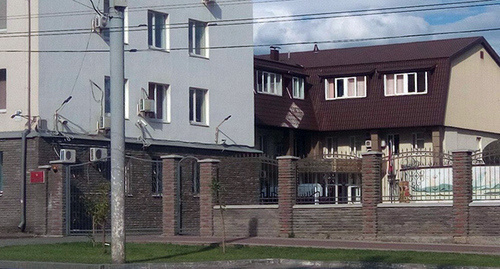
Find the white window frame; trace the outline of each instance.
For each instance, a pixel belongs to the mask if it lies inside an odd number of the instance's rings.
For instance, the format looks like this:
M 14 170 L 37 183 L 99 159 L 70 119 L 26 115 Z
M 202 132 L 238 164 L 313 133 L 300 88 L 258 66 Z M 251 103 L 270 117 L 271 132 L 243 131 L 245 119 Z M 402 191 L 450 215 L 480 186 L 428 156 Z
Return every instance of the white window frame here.
M 292 92 L 293 98 L 298 99 L 304 99 L 305 94 L 304 93 L 304 86 L 305 82 L 304 78 L 298 77 L 292 77 Z
M 192 120 L 191 117 L 189 118 L 191 124 L 194 125 L 208 126 L 209 124 L 209 92 L 207 89 L 195 88 L 190 88 L 189 94 L 190 96 L 190 101 L 189 105 L 190 113 L 190 117 L 192 114 Z M 205 117 L 200 120 L 201 121 L 196 121 L 196 117 L 198 104 L 197 104 L 196 100 L 196 96 L 197 92 L 204 92 L 204 106 L 200 107 L 200 109 L 205 110 L 201 115 Z
M 325 79 L 325 100 L 351 99 L 356 98 L 365 98 L 367 95 L 367 76 L 353 76 L 349 77 L 341 77 L 333 79 L 334 78 L 329 78 Z M 354 79 L 354 89 L 355 95 L 353 96 L 348 96 L 348 83 L 349 79 Z M 340 81 L 338 80 L 343 80 L 344 88 L 344 96 L 337 96 L 338 92 L 337 87 L 337 81 Z M 361 78 L 359 77 L 363 77 L 364 81 L 364 94 L 362 95 L 359 93 L 358 88 L 358 78 Z M 334 96 L 332 97 L 329 96 L 329 87 L 331 80 L 334 84 L 334 93 L 333 91 Z
M 418 72 L 399 73 L 395 74 L 385 74 L 384 77 L 384 92 L 385 96 L 390 96 L 413 95 L 418 95 L 427 94 L 428 92 L 428 71 L 424 72 L 425 78 L 425 91 L 421 92 L 418 91 Z M 408 77 L 410 75 L 414 75 L 415 91 L 416 92 L 408 92 L 408 80 L 409 82 Z M 388 86 L 387 77 L 389 75 L 393 75 L 393 85 L 394 93 L 390 94 L 388 91 L 387 84 Z M 397 76 L 403 76 L 403 91 L 402 93 L 398 93 L 397 86 Z
M 110 76 L 105 76 L 104 88 L 102 104 L 102 115 L 110 116 L 111 114 L 111 103 L 109 103 L 109 112 L 106 112 L 106 102 L 110 102 L 111 101 L 107 98 L 111 99 L 111 81 Z M 130 109 L 129 100 L 129 80 L 125 78 L 124 83 L 124 110 L 125 116 L 124 114 L 125 119 L 129 119 L 129 114 Z M 108 97 L 107 95 L 108 92 Z
M 413 149 L 425 149 L 425 134 L 423 132 L 419 132 L 417 133 L 412 133 L 412 145 Z M 423 147 L 418 147 L 418 142 L 421 141 L 422 141 Z
M 189 34 L 188 43 L 189 41 L 189 52 L 190 56 L 193 56 L 205 58 L 209 58 L 209 32 L 208 23 L 206 22 L 190 19 L 188 24 L 189 26 L 188 32 Z M 203 38 L 205 40 L 200 41 L 200 43 L 200 47 L 196 46 L 197 42 L 197 37 L 196 33 L 197 27 L 201 25 L 203 25 L 203 31 L 204 29 Z M 204 41 L 203 44 L 201 44 L 202 41 Z M 199 53 L 196 51 L 199 50 Z
M 150 82 L 148 85 L 148 96 L 150 89 L 151 85 L 154 85 L 153 94 L 153 99 L 149 98 L 150 100 L 154 100 L 154 116 L 148 117 L 150 120 L 166 123 L 171 123 L 171 94 L 170 85 L 166 84 L 158 83 L 154 82 Z M 157 98 L 158 94 L 158 90 L 163 90 L 163 99 L 161 103 L 162 105 L 162 114 L 160 119 L 158 116 L 158 108 L 157 106 L 158 102 Z
M 265 94 L 268 94 L 273 95 L 282 96 L 282 85 L 283 79 L 281 74 L 271 72 L 263 71 L 256 71 L 256 82 L 257 92 Z M 259 73 L 261 73 L 260 78 L 261 82 L 259 85 Z M 271 85 L 275 85 L 272 88 Z M 273 77 L 275 79 L 270 79 Z
M 154 49 L 169 51 L 170 49 L 170 34 L 168 24 L 169 26 L 169 16 L 167 13 L 163 13 L 151 10 L 148 10 L 148 44 L 149 48 Z M 156 46 L 156 28 L 158 27 L 156 24 L 156 20 L 158 16 L 162 16 L 164 18 L 163 25 L 159 27 L 163 28 L 162 35 L 163 38 L 161 46 Z M 151 17 L 151 23 L 150 20 L 150 15 Z M 151 44 L 149 43 L 151 39 Z

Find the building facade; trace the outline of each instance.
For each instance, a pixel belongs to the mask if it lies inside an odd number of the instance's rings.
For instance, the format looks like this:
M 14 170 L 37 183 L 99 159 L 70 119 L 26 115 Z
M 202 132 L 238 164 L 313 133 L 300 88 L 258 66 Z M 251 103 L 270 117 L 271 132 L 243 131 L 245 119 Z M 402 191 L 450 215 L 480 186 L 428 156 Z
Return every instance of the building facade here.
M 0 232 L 16 231 L 18 224 L 23 231 L 45 234 L 47 225 L 41 216 L 50 206 L 44 202 L 46 195 L 37 194 L 49 185 L 43 181 L 37 185 L 30 180 L 30 172 L 43 171 L 50 162 L 60 160 L 75 165 L 82 164 L 105 175 L 93 161 L 105 162 L 109 150 L 110 87 L 109 32 L 114 30 L 106 27 L 109 0 L 94 0 L 97 11 L 87 4 L 62 0 L 31 0 L 31 17 L 27 1 L 1 0 L 0 5 L 0 33 L 3 37 L 0 48 L 0 209 L 5 217 L 0 222 Z M 149 1 L 129 1 L 125 14 L 125 133 L 127 145 L 127 158 L 135 157 L 150 161 L 140 180 L 145 184 L 145 199 L 158 199 L 160 189 L 151 185 L 158 177 L 159 166 L 154 164 L 163 155 L 175 154 L 195 156 L 199 159 L 210 157 L 253 152 L 254 119 L 253 94 L 249 90 L 253 85 L 253 48 L 242 46 L 252 43 L 252 25 L 223 25 L 226 20 L 252 17 L 252 3 L 233 5 L 211 1 Z M 26 158 L 26 172 L 21 166 Z

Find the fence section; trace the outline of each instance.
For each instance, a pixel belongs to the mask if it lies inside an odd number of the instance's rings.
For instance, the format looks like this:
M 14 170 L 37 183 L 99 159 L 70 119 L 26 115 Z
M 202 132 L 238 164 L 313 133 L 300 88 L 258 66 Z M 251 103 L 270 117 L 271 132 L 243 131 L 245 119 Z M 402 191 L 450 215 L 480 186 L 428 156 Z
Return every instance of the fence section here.
M 361 173 L 361 158 L 354 155 L 343 155 L 337 154 L 331 158 L 320 159 L 312 158 L 299 160 L 297 163 L 297 204 L 352 204 L 361 202 L 361 184 L 362 180 Z
M 260 185 L 260 204 L 278 204 L 278 163 L 276 159 L 264 156 L 259 158 L 261 164 L 260 167 L 259 179 Z
M 500 200 L 500 155 L 497 149 L 496 151 L 482 152 L 477 152 L 472 155 L 473 169 L 472 167 L 473 180 L 472 185 L 473 197 L 473 201 L 494 200 Z
M 407 203 L 412 202 L 437 201 L 449 201 L 453 200 L 453 189 L 452 154 L 440 153 L 431 151 L 414 149 L 410 151 L 401 152 L 397 154 L 389 154 L 383 158 L 383 168 L 386 173 L 382 180 L 382 196 L 384 202 L 403 202 Z

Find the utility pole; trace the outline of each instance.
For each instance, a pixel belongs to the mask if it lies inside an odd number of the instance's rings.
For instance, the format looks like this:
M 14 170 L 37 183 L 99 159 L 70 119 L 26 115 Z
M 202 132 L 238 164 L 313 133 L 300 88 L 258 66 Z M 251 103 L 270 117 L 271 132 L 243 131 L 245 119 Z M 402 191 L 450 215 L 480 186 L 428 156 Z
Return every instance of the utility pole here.
M 111 251 L 113 264 L 123 264 L 125 261 L 125 219 L 124 215 L 125 207 L 124 182 L 125 146 L 124 107 L 124 12 L 127 5 L 127 0 L 112 0 L 109 13 L 110 18 L 109 22 L 110 34 L 110 77 L 111 91 L 110 95 L 111 99 L 111 176 L 111 220 L 112 238 Z

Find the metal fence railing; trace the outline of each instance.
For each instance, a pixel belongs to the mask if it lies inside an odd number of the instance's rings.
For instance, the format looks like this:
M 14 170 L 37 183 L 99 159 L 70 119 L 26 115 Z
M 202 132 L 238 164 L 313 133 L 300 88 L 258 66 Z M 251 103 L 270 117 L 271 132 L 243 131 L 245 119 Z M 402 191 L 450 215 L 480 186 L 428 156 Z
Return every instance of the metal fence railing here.
M 472 162 L 473 166 L 472 171 L 472 191 L 473 201 L 477 201 L 500 200 L 500 153 L 498 149 L 492 149 L 494 150 L 477 151 L 472 156 Z
M 278 163 L 276 159 L 264 156 L 258 158 L 261 163 L 261 169 L 259 175 L 260 187 L 260 191 L 259 204 L 278 204 Z
M 436 202 L 453 200 L 453 181 L 452 160 L 451 154 L 435 152 L 429 150 L 413 149 L 415 150 L 401 152 L 397 154 L 385 156 L 383 159 L 383 168 L 385 174 L 382 180 L 382 198 L 383 202 L 398 202 L 402 203 L 431 201 Z

